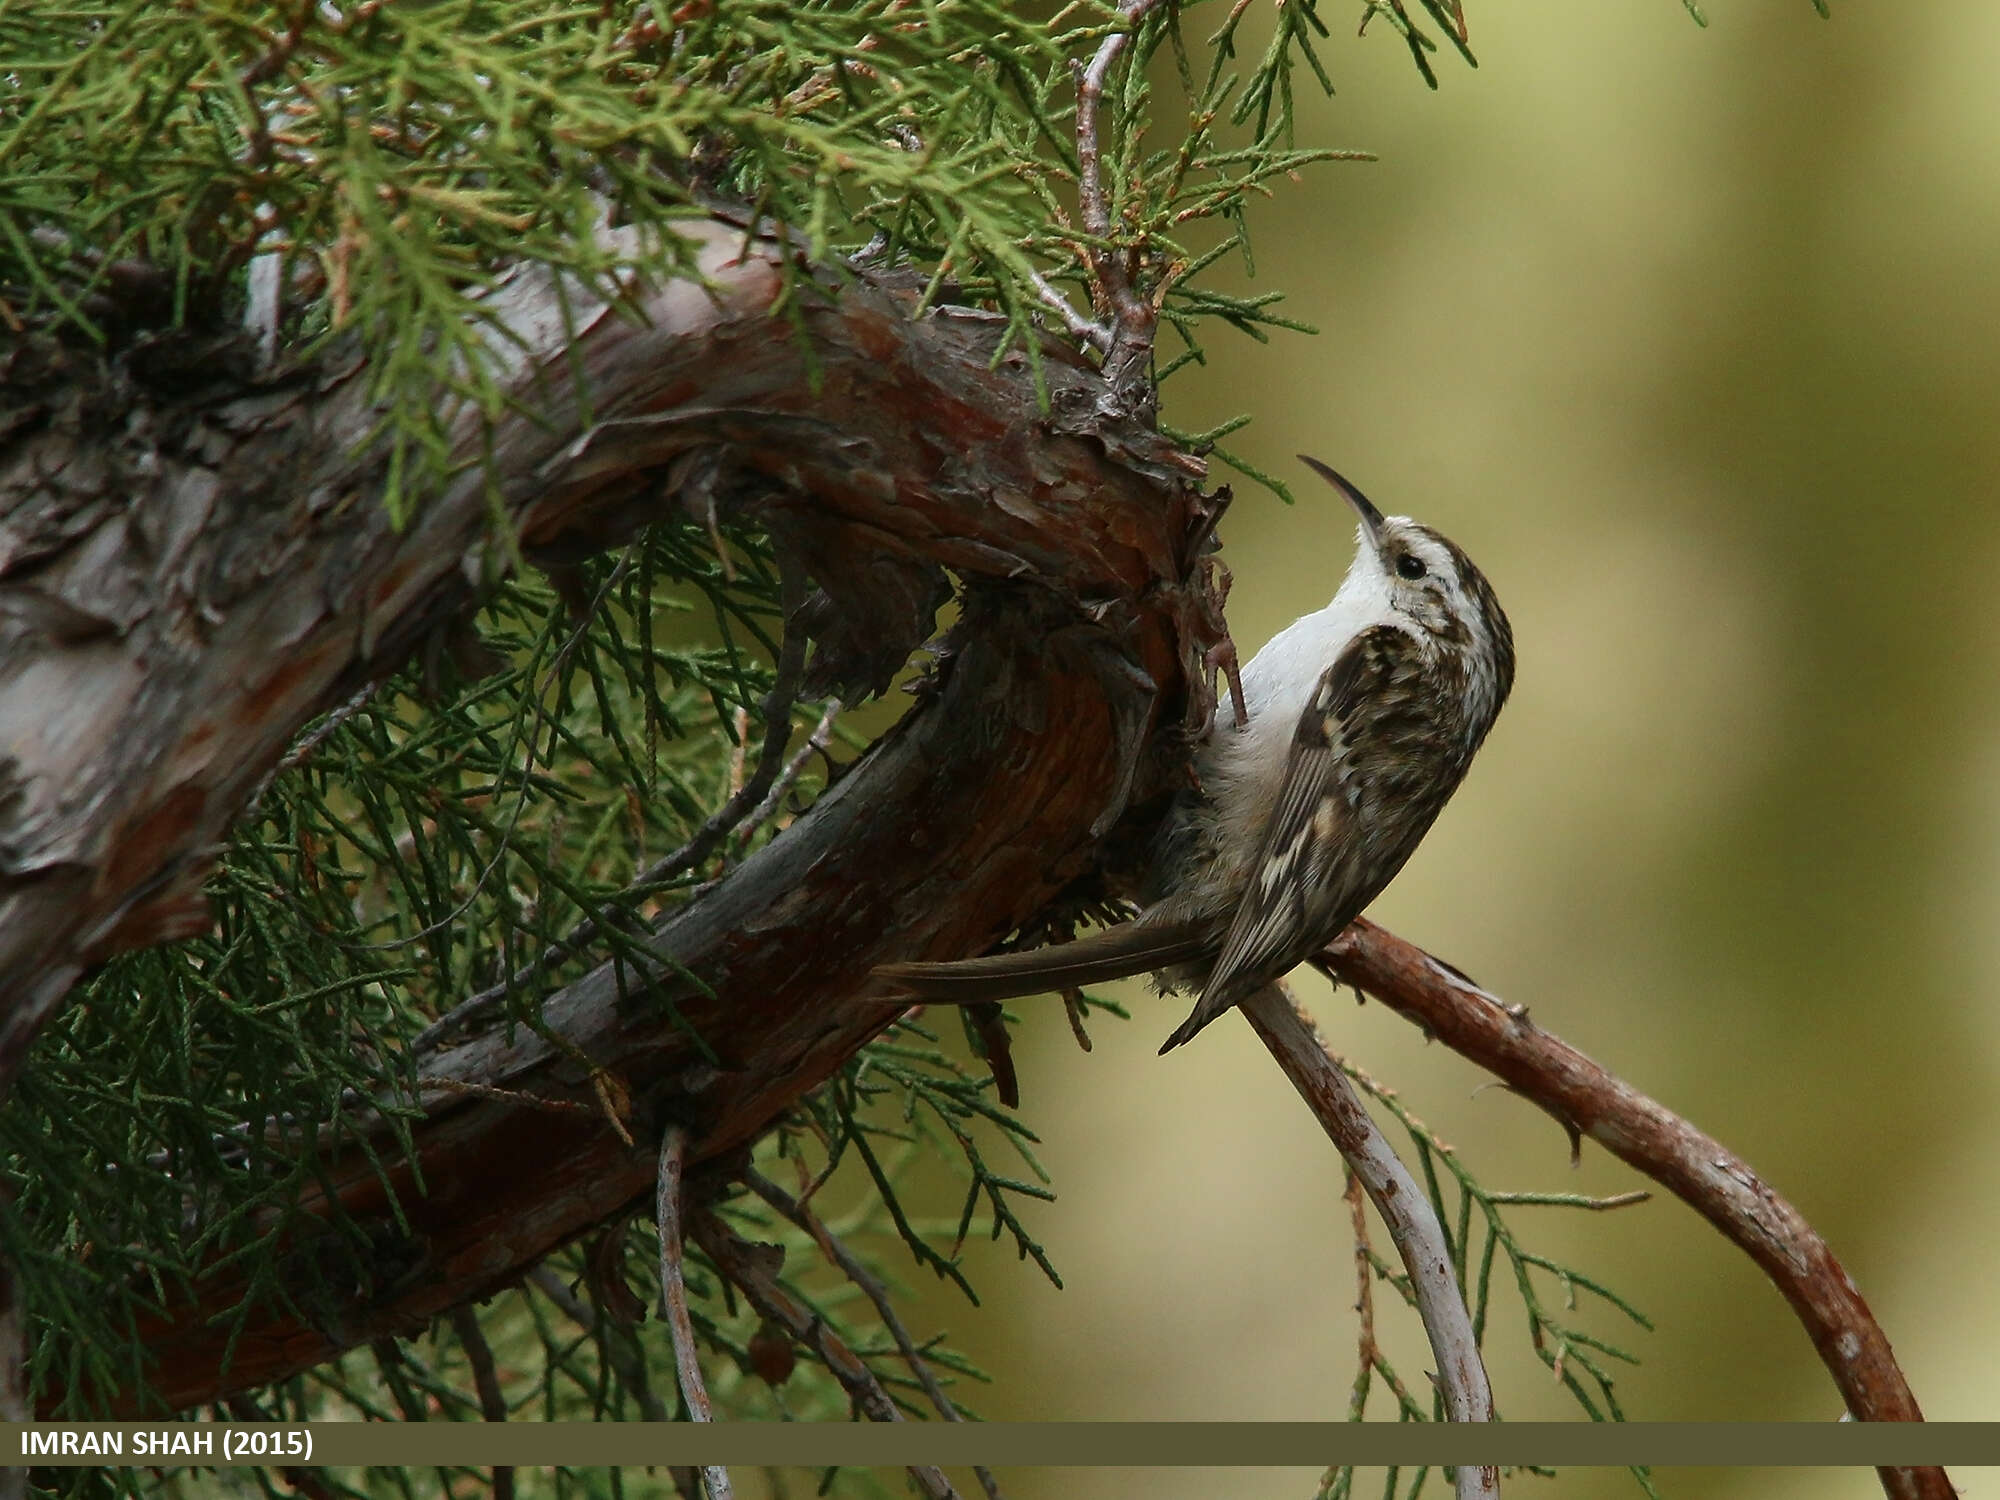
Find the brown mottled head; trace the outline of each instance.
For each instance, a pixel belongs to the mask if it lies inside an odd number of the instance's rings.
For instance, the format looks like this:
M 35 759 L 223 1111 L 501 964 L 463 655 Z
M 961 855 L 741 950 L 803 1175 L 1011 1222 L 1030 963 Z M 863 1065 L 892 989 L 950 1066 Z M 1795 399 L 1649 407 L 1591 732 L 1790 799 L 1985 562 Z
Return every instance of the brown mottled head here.
M 1461 680 L 1460 689 L 1466 696 L 1468 738 L 1477 745 L 1510 692 L 1516 665 L 1511 626 L 1488 580 L 1461 548 L 1432 528 L 1402 516 L 1384 516 L 1354 485 L 1330 468 L 1301 454 L 1302 459 L 1346 497 L 1361 519 L 1362 552 L 1357 567 L 1373 560 L 1386 621 L 1400 624 L 1435 651 L 1436 667 Z

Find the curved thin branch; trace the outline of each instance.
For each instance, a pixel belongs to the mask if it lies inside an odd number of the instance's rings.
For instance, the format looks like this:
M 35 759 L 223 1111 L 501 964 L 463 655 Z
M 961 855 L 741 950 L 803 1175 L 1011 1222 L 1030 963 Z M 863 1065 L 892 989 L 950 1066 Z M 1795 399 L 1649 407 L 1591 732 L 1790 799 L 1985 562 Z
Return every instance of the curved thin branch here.
M 1818 1233 L 1735 1153 L 1529 1020 L 1525 1008 L 1510 1008 L 1451 967 L 1364 918 L 1351 925 L 1316 961 L 1332 976 L 1374 997 L 1468 1059 L 1496 1074 L 1574 1131 L 1595 1140 L 1687 1202 L 1755 1261 L 1791 1304 L 1857 1421 L 1922 1421 L 1922 1412 L 1865 1300 Z M 1942 1467 L 1881 1468 L 1880 1472 L 1889 1500 L 1953 1500 L 1954 1492 Z
M 1457 1283 L 1449 1243 L 1426 1194 L 1387 1142 L 1306 1015 L 1282 982 L 1267 985 L 1241 1004 L 1244 1015 L 1361 1182 L 1382 1219 L 1411 1278 L 1419 1313 L 1432 1348 L 1447 1415 L 1452 1422 L 1492 1422 L 1494 1403 L 1471 1320 Z M 1478 1500 L 1500 1494 L 1496 1466 L 1458 1465 L 1454 1481 L 1457 1500 Z
M 839 698 L 827 700 L 820 719 L 801 747 L 784 765 L 781 772 L 773 779 L 763 798 L 730 834 L 740 850 L 746 847 L 757 831 L 777 814 L 784 798 L 814 755 L 827 753 L 831 742 L 833 726 L 844 706 Z
M 712 1423 L 714 1415 L 701 1370 L 689 1309 L 683 1265 L 685 1166 L 689 1132 L 672 1123 L 663 1131 L 659 1151 L 656 1196 L 656 1225 L 659 1241 L 661 1296 L 671 1334 L 679 1383 L 691 1421 Z M 732 1500 L 733 1490 L 725 1467 L 705 1465 L 701 1470 L 701 1485 L 709 1500 Z

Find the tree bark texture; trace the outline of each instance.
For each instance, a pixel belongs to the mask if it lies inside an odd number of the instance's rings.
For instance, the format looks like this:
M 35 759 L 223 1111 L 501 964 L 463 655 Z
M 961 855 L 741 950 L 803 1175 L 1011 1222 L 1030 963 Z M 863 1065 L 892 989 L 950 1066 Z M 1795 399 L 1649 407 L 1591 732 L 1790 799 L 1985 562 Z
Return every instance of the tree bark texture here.
M 145 1335 L 157 1361 L 153 1393 L 128 1392 L 122 1406 L 179 1409 L 277 1380 L 513 1282 L 553 1249 L 647 1196 L 662 1122 L 690 1130 L 690 1169 L 748 1143 L 883 1025 L 890 1011 L 852 1003 L 879 961 L 975 952 L 1032 916 L 1089 866 L 1101 836 L 1135 795 L 1158 790 L 1177 769 L 1152 753 L 1206 720 L 1202 658 L 1221 628 L 1194 546 L 1208 516 L 1201 463 L 1114 407 L 1096 374 L 1049 352 L 1044 410 L 1023 352 L 993 363 L 1002 324 L 962 310 L 911 316 L 913 298 L 882 285 L 801 277 L 796 327 L 771 311 L 786 288 L 780 249 L 718 222 L 694 227 L 702 274 L 635 292 L 642 320 L 526 267 L 492 296 L 514 407 L 484 436 L 476 413 L 458 419 L 463 455 L 489 447 L 510 518 L 531 558 L 609 545 L 675 505 L 748 514 L 821 592 L 787 627 L 811 626 L 819 684 L 878 689 L 930 630 L 948 566 L 965 581 L 962 617 L 936 691 L 781 836 L 657 929 L 657 969 L 608 964 L 550 999 L 544 1015 L 561 1048 L 530 1034 L 477 1036 L 427 1061 L 413 1161 L 392 1160 L 387 1186 L 358 1152 L 332 1164 L 324 1243 L 305 1233 L 286 1246 L 319 1284 L 305 1312 L 259 1307 L 236 1335 L 212 1320 L 248 1290 L 224 1271 Z M 416 644 L 464 613 L 500 566 L 483 471 L 472 464 L 397 531 L 378 502 L 386 462 L 358 360 L 261 379 L 150 384 L 133 362 L 79 371 L 44 350 L 0 360 L 0 968 L 0 1088 L 80 973 L 116 952 L 205 926 L 199 888 L 222 838 L 305 722 L 402 662 Z M 334 1249 L 336 1209 L 374 1247 L 363 1269 Z

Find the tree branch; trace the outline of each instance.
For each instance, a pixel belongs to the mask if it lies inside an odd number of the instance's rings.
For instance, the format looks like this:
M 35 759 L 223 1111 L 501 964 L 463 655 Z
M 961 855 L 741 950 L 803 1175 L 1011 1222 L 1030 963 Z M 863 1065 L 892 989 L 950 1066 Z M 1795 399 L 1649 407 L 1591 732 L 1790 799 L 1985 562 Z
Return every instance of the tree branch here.
M 1777 1286 L 1805 1327 L 1856 1421 L 1922 1421 L 1922 1414 L 1868 1305 L 1817 1232 L 1742 1160 L 1718 1142 L 1529 1021 L 1525 1009 L 1510 1009 L 1457 971 L 1364 918 L 1352 924 L 1318 961 L 1332 977 L 1374 997 L 1458 1053 L 1497 1075 L 1575 1132 L 1587 1135 L 1691 1205 L 1748 1255 Z M 1880 1469 L 1889 1500 L 1953 1500 L 1954 1491 L 1941 1467 Z
M 947 565 L 969 578 L 1039 584 L 1063 625 L 1088 631 L 1162 687 L 1184 680 L 1175 630 L 1187 610 L 1179 544 L 1191 529 L 1201 465 L 1107 401 L 1101 377 L 1056 360 L 1042 362 L 1054 415 L 1042 412 L 1023 356 L 990 369 L 998 333 L 990 321 L 934 313 L 912 323 L 910 298 L 860 285 L 792 291 L 802 331 L 768 315 L 788 287 L 779 250 L 721 222 L 688 224 L 699 278 L 634 291 L 629 311 L 534 266 L 521 266 L 487 298 L 508 406 L 495 417 L 459 410 L 452 481 L 400 530 L 377 503 L 392 459 L 357 355 L 245 385 L 212 372 L 155 390 L 106 369 L 87 398 L 70 386 L 11 393 L 8 439 L 0 454 L 0 947 L 0 968 L 11 980 L 0 1016 L 0 1090 L 79 973 L 115 953 L 207 927 L 200 887 L 229 825 L 309 719 L 397 668 L 417 643 L 470 606 L 510 549 L 491 524 L 495 489 L 527 554 L 608 547 L 700 491 L 762 521 L 826 593 L 815 673 L 847 678 L 856 696 L 880 690 L 931 628 Z
M 747 845 L 756 832 L 776 815 L 786 794 L 802 773 L 813 755 L 826 753 L 830 748 L 833 726 L 843 707 L 839 698 L 829 699 L 817 724 L 799 750 L 789 759 L 770 785 L 763 798 L 732 833 L 739 847 Z
M 659 1150 L 656 1201 L 656 1225 L 659 1241 L 661 1299 L 671 1334 L 679 1384 L 691 1421 L 713 1422 L 713 1410 L 702 1375 L 688 1303 L 682 1261 L 685 1180 L 683 1173 L 688 1142 L 687 1130 L 671 1123 L 663 1132 Z M 700 1479 L 708 1500 L 732 1500 L 733 1490 L 725 1467 L 703 1466 Z
M 1427 1196 L 1387 1142 L 1310 1021 L 1281 981 L 1264 987 L 1242 1003 L 1242 1012 L 1360 1181 L 1380 1215 L 1411 1278 L 1419 1314 L 1432 1347 L 1448 1420 L 1469 1423 L 1493 1421 L 1493 1402 L 1476 1335 L 1457 1282 L 1448 1241 Z M 1458 1500 L 1478 1500 L 1499 1495 L 1498 1470 L 1492 1466 L 1457 1465 L 1453 1475 Z
M 933 692 L 781 835 L 654 926 L 651 961 L 622 957 L 545 1000 L 542 1033 L 476 1035 L 425 1058 L 406 1152 L 383 1121 L 346 1121 L 287 1224 L 286 1252 L 352 1265 L 344 1247 L 365 1241 L 378 1254 L 302 1310 L 264 1303 L 230 1319 L 253 1287 L 227 1260 L 145 1328 L 154 1392 L 125 1391 L 118 1410 L 179 1410 L 278 1380 L 516 1282 L 553 1249 L 644 1201 L 655 1183 L 652 1133 L 668 1118 L 688 1123 L 690 1167 L 754 1139 L 892 1017 L 846 1004 L 882 961 L 977 951 L 1019 926 L 1095 865 L 1102 833 L 1130 800 L 1166 790 L 1185 734 L 1208 717 L 1199 672 L 1215 626 L 1190 541 L 1207 509 L 1192 485 L 1203 466 L 1109 400 L 1100 374 L 1045 358 L 1046 408 L 1024 356 L 994 360 L 1000 325 L 939 310 L 912 320 L 913 297 L 855 282 L 790 292 L 803 332 L 769 313 L 786 287 L 776 249 L 722 223 L 690 225 L 704 279 L 647 289 L 633 318 L 527 267 L 493 294 L 493 315 L 512 331 L 510 404 L 490 429 L 464 417 L 464 474 L 399 531 L 374 503 L 388 460 L 361 442 L 376 421 L 357 365 L 335 365 L 254 386 L 107 387 L 101 425 L 65 425 L 57 404 L 18 417 L 0 457 L 0 967 L 0 1088 L 85 966 L 209 921 L 199 890 L 232 821 L 315 714 L 349 700 L 477 598 L 472 580 L 489 573 L 490 480 L 529 555 L 617 546 L 642 523 L 720 504 L 765 530 L 818 587 L 809 671 L 846 702 L 879 690 L 928 634 L 948 566 L 963 580 L 962 612 Z M 104 472 L 144 476 L 116 498 L 74 484 Z
M 1110 316 L 1109 338 L 1105 345 L 1104 371 L 1115 398 L 1130 399 L 1147 381 L 1158 315 L 1149 297 L 1135 284 L 1130 254 L 1106 247 L 1111 235 L 1110 198 L 1104 187 L 1098 111 L 1109 74 L 1159 0 L 1122 0 L 1118 8 L 1126 29 L 1104 39 L 1088 65 L 1077 69 L 1076 139 L 1079 165 L 1078 193 L 1085 259 Z
M 505 1422 L 508 1417 L 508 1407 L 494 1355 L 471 1304 L 464 1304 L 452 1310 L 450 1322 L 470 1365 L 483 1419 L 488 1422 Z M 515 1500 L 515 1474 L 512 1466 L 494 1466 L 491 1472 L 491 1500 Z
M 1370 1379 L 1383 1358 L 1376 1339 L 1372 1288 L 1372 1249 L 1367 1225 L 1365 1192 L 1359 1177 L 1350 1165 L 1346 1170 L 1343 1199 L 1349 1206 L 1357 1289 L 1354 1307 L 1357 1317 L 1356 1375 L 1351 1394 L 1348 1421 L 1363 1420 Z M 1406 1408 L 1414 1404 L 1391 1374 L 1395 1394 Z

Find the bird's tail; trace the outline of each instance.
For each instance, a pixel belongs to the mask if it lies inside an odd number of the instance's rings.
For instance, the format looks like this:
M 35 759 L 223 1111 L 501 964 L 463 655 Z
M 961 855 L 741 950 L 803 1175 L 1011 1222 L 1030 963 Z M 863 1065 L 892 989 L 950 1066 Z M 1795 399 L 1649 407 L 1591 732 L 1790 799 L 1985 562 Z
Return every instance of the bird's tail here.
M 1161 1055 L 1189 1041 L 1200 1031 L 1243 999 L 1245 995 L 1234 986 L 1224 991 L 1212 991 L 1205 987 L 1194 1008 L 1186 1019 L 1159 1049 Z
M 874 974 L 901 987 L 908 994 L 930 1003 L 969 1004 L 1066 989 L 1166 968 L 1199 958 L 1210 948 L 1209 936 L 1193 924 L 1135 921 L 1108 928 L 1072 942 L 1023 952 L 1007 953 L 949 962 L 888 964 L 876 967 Z

